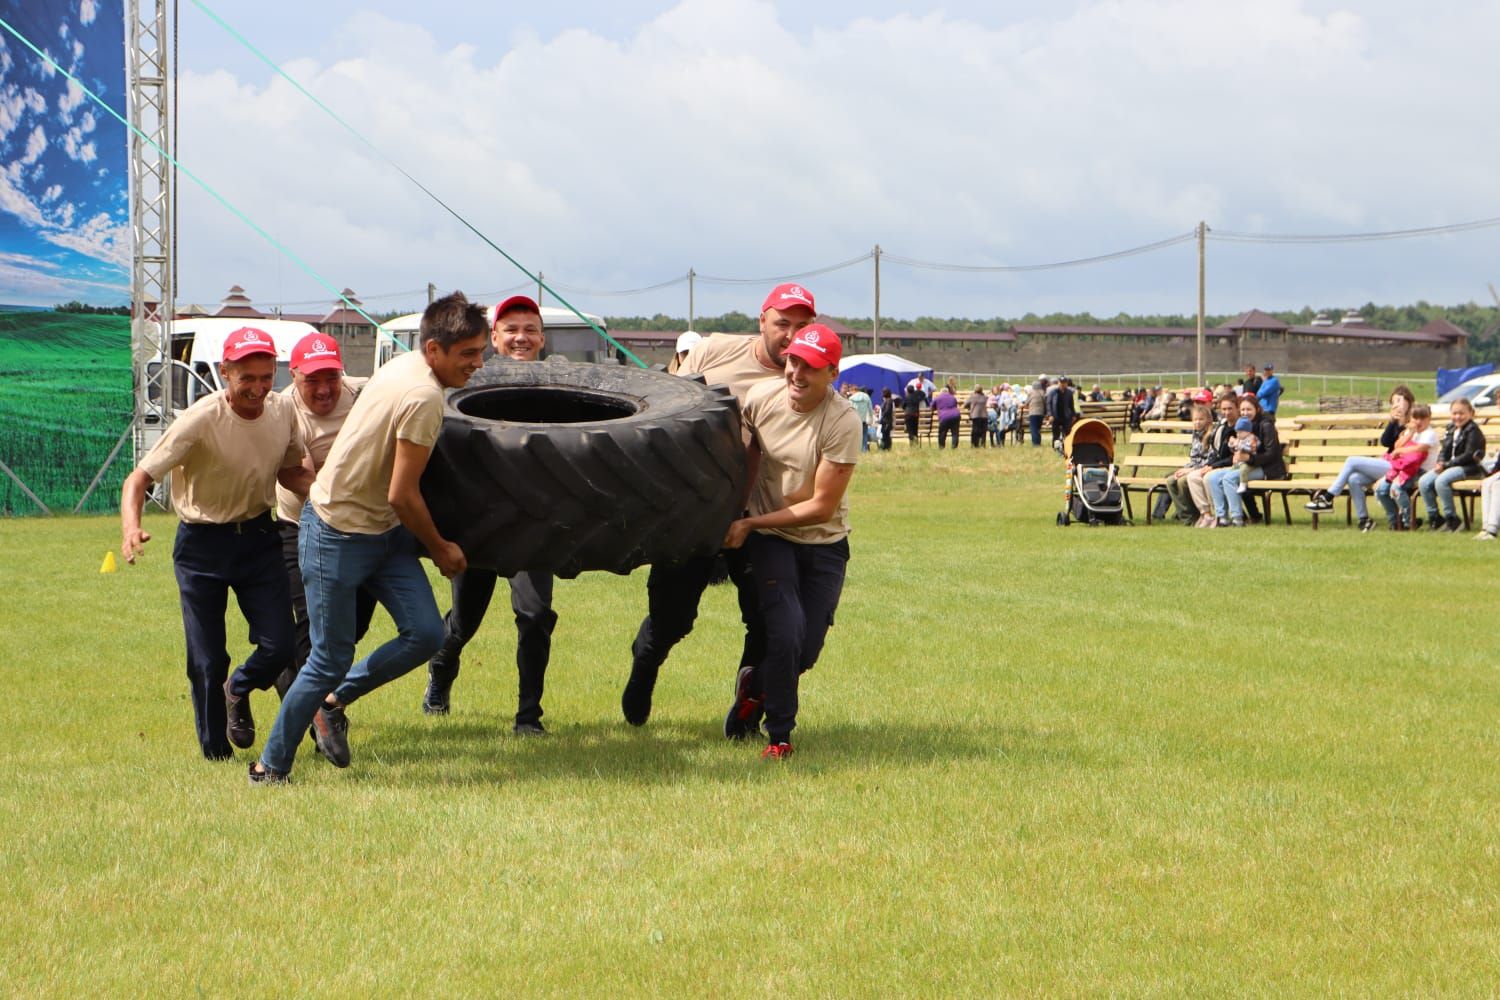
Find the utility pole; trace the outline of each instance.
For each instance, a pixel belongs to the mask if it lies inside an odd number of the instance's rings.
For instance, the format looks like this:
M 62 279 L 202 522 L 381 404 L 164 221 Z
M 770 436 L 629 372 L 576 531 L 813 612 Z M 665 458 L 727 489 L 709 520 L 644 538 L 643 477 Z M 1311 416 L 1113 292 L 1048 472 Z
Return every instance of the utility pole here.
M 878 346 L 880 327 L 880 260 L 882 253 L 881 247 L 877 244 L 873 248 L 874 271 L 874 304 L 871 353 L 879 353 Z
M 430 306 L 435 300 L 436 285 L 430 281 L 427 285 L 427 301 Z
M 695 271 L 691 266 L 688 272 L 688 290 L 689 296 L 688 321 L 687 326 L 689 330 L 694 329 L 695 317 L 695 302 L 694 298 L 695 290 Z
M 1201 387 L 1205 385 L 1204 357 L 1205 349 L 1205 276 L 1206 222 L 1200 221 L 1197 230 L 1198 264 L 1198 300 L 1196 340 L 1197 352 L 1196 371 L 1197 385 Z
M 537 273 L 537 291 L 536 300 L 539 308 L 542 302 L 544 286 L 543 281 L 544 277 L 543 272 L 539 270 Z

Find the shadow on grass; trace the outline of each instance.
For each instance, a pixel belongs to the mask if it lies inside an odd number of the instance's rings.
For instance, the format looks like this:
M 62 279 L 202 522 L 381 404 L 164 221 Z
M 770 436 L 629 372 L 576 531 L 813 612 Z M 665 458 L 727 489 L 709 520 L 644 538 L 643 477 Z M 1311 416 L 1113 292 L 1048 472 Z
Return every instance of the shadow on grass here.
M 397 786 L 499 784 L 584 778 L 633 784 L 702 780 L 739 782 L 750 772 L 776 770 L 758 760 L 764 739 L 728 742 L 715 727 L 667 722 L 634 729 L 616 721 L 559 726 L 544 737 L 513 737 L 507 719 L 449 719 L 378 724 L 363 733 L 351 732 L 355 762 L 349 778 L 366 784 Z M 989 759 L 1002 768 L 1089 764 L 1088 755 L 1066 734 L 1043 734 L 1015 727 L 981 730 L 891 722 L 822 724 L 798 734 L 798 754 L 785 765 L 801 773 L 826 775 Z

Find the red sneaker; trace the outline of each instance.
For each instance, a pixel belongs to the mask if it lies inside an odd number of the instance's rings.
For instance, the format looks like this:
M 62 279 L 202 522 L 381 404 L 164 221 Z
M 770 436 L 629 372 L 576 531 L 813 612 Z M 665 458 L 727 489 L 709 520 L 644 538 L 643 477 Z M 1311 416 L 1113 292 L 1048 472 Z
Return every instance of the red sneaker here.
M 768 759 L 781 760 L 790 757 L 794 751 L 792 745 L 787 742 L 771 743 L 766 746 L 761 755 L 761 759 Z

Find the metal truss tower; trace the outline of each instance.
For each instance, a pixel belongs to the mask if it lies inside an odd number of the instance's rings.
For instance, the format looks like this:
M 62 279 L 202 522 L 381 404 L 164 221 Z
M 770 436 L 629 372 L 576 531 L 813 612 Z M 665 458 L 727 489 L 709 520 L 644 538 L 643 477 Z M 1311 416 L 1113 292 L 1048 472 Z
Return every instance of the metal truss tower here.
M 170 323 L 175 310 L 173 280 L 172 173 L 169 157 L 169 93 L 166 0 L 127 0 L 126 47 L 128 117 L 131 124 L 129 171 L 130 223 L 132 238 L 132 363 L 134 391 L 132 434 L 136 461 L 170 420 Z

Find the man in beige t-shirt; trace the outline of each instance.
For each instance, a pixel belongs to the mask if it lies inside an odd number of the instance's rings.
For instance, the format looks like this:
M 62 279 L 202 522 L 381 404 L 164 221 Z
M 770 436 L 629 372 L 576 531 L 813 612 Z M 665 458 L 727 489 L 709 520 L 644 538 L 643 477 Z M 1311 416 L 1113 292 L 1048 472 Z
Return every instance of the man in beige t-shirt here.
M 752 433 L 751 466 L 755 471 L 748 516 L 731 524 L 724 545 L 732 550 L 743 547 L 748 558 L 765 635 L 765 652 L 758 664 L 742 667 L 734 702 L 726 718 L 725 733 L 733 739 L 748 736 L 762 711 L 769 742 L 762 757 L 781 760 L 792 753 L 790 737 L 796 722 L 798 677 L 816 663 L 839 602 L 849 557 L 847 488 L 858 459 L 862 424 L 853 406 L 833 389 L 843 348 L 837 334 L 820 323 L 801 330 L 787 349 L 786 378 L 752 388 L 744 407 L 744 418 Z
M 443 641 L 443 623 L 419 556 L 424 549 L 445 576 L 452 577 L 467 568 L 463 551 L 437 531 L 420 490 L 420 481 L 442 424 L 445 388 L 460 388 L 481 365 L 488 330 L 483 309 L 456 292 L 429 305 L 421 318 L 420 347 L 383 365 L 360 392 L 309 492 L 310 500 L 301 513 L 299 551 L 310 625 L 311 653 L 286 695 L 260 760 L 250 767 L 251 783 L 284 780 L 291 770 L 302 734 L 312 725 L 316 747 L 335 767 L 349 766 L 346 705 L 426 661 Z M 361 585 L 371 590 L 394 619 L 399 633 L 355 664 L 356 594 Z
M 146 491 L 171 473 L 171 497 L 180 521 L 173 548 L 173 562 L 180 593 L 190 685 L 198 739 L 206 759 L 230 759 L 233 746 L 249 748 L 255 737 L 248 692 L 268 688 L 293 659 L 295 651 L 289 592 L 271 512 L 276 484 L 306 491 L 311 479 L 291 403 L 271 391 L 276 370 L 275 348 L 268 333 L 249 327 L 235 331 L 226 341 L 219 373 L 226 388 L 203 398 L 181 413 L 125 480 L 121 495 L 122 555 L 132 564 L 151 537 L 140 525 Z M 232 590 L 256 647 L 230 678 L 224 614 Z
M 333 444 L 367 378 L 346 376 L 337 339 L 314 332 L 301 339 L 292 349 L 290 363 L 294 383 L 281 392 L 291 402 L 314 475 L 323 467 Z M 296 637 L 296 656 L 294 664 L 278 676 L 275 687 L 283 697 L 310 652 L 310 637 L 305 594 L 299 562 L 299 522 L 306 497 L 277 484 L 277 527 L 281 540 L 282 558 L 287 573 Z M 356 594 L 356 643 L 366 634 L 377 602 L 373 594 L 363 586 Z
M 708 385 L 727 385 L 742 408 L 752 386 L 784 376 L 784 352 L 796 333 L 814 321 L 816 308 L 812 293 L 798 284 L 782 284 L 773 289 L 764 301 L 759 316 L 759 335 L 713 334 L 691 346 L 677 371 L 680 376 L 702 376 Z M 621 697 L 622 712 L 630 725 L 643 726 L 649 718 L 653 693 L 659 669 L 674 645 L 691 632 L 702 595 L 714 576 L 717 557 L 699 557 L 672 564 L 652 565 L 647 581 L 648 615 L 642 622 L 632 646 L 632 671 Z M 738 594 L 742 620 L 746 630 L 740 665 L 758 663 L 763 645 L 756 600 L 745 561 L 739 552 L 726 550 L 723 554 Z

